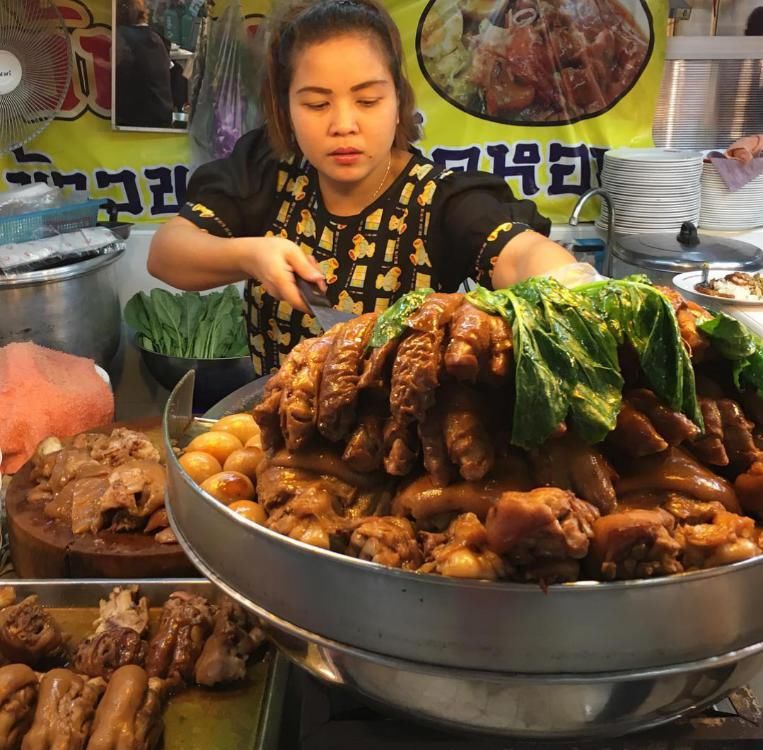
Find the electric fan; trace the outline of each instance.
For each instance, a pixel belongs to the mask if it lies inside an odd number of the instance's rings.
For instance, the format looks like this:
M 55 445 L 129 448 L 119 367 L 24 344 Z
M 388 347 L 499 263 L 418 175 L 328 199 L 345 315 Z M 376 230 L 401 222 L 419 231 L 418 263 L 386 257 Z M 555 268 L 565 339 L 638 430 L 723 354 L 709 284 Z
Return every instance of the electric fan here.
M 0 153 L 17 148 L 37 136 L 55 116 L 60 108 L 69 85 L 71 69 L 71 43 L 61 15 L 52 0 L 0 0 Z

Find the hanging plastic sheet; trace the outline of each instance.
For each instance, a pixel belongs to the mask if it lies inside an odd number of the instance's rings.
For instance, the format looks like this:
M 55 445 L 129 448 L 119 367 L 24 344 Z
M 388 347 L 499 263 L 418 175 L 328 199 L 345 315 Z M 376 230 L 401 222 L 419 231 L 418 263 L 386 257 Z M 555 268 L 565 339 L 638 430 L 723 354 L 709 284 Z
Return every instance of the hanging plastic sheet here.
M 204 45 L 203 71 L 196 100 L 192 104 L 191 124 L 189 129 L 195 164 L 226 156 L 230 153 L 239 137 L 255 126 L 259 111 L 257 85 L 259 81 L 239 2 L 232 2 L 218 19 L 210 22 L 208 38 Z

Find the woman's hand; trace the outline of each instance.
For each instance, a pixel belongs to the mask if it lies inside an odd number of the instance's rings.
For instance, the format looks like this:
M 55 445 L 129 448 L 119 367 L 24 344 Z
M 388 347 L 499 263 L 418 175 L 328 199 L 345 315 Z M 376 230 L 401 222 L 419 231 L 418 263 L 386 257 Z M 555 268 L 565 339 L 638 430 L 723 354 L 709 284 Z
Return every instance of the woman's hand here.
M 317 283 L 325 290 L 324 276 L 313 257 L 305 254 L 295 243 L 280 237 L 243 237 L 229 238 L 216 236 L 208 233 L 183 217 L 178 216 L 171 219 L 156 232 L 152 241 L 147 266 L 152 275 L 179 289 L 190 290 L 204 290 L 253 278 L 262 283 L 268 293 L 287 302 L 294 308 L 304 312 L 308 311 L 295 283 L 295 273 L 310 282 Z
M 504 247 L 498 257 L 494 266 L 491 279 L 493 287 L 497 289 L 522 281 L 533 276 L 544 274 L 562 266 L 575 262 L 575 257 L 559 244 L 534 231 L 524 231 L 511 239 Z
M 279 300 L 283 300 L 294 308 L 303 312 L 309 312 L 295 282 L 295 274 L 312 283 L 317 283 L 325 292 L 325 282 L 323 274 L 314 258 L 305 254 L 293 241 L 279 237 L 259 237 L 255 238 L 238 238 L 232 241 L 237 242 L 240 268 L 246 275 L 259 281 L 267 293 Z

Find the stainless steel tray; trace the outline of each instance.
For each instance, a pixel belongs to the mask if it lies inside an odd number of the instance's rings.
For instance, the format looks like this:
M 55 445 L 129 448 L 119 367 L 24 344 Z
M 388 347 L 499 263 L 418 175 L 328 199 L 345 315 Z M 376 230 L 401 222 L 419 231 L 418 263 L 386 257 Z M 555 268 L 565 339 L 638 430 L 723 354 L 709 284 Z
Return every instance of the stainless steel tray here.
M 276 750 L 278 746 L 277 729 L 279 723 L 272 718 L 281 714 L 288 663 L 271 648 L 261 660 L 253 661 L 249 666 L 246 679 L 239 684 L 219 689 L 191 688 L 170 699 L 164 712 L 165 730 L 162 750 Z M 151 615 L 154 622 L 161 606 L 173 591 L 182 590 L 201 595 L 213 601 L 220 597 L 220 591 L 208 581 L 200 579 L 131 580 L 118 582 L 106 580 L 2 580 L 1 584 L 15 587 L 19 599 L 35 593 L 42 604 L 57 620 L 65 634 L 79 639 L 89 632 L 93 621 L 97 617 L 99 599 L 107 598 L 114 585 L 136 584 L 153 609 Z
M 378 656 L 449 668 L 525 674 L 601 673 L 653 669 L 703 660 L 763 642 L 763 557 L 710 570 L 657 579 L 612 583 L 583 582 L 549 587 L 545 592 L 533 585 L 463 581 L 402 571 L 317 549 L 248 522 L 200 490 L 180 466 L 174 454 L 168 450 L 168 506 L 172 524 L 187 553 L 204 572 L 257 608 L 316 636 Z M 164 441 L 182 443 L 190 421 L 194 374 L 189 372 L 172 393 L 165 409 Z M 225 399 L 237 411 L 258 401 L 265 381 L 261 378 Z

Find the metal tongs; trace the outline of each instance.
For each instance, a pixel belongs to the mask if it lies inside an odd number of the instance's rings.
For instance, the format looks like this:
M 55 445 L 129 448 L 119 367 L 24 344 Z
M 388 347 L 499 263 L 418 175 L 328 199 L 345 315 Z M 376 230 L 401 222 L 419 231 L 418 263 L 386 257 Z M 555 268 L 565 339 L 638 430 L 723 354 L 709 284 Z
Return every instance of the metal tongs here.
M 335 309 L 325 294 L 318 285 L 307 281 L 296 274 L 296 284 L 310 312 L 316 319 L 324 331 L 327 331 L 335 325 L 349 320 L 356 316 L 352 313 Z

